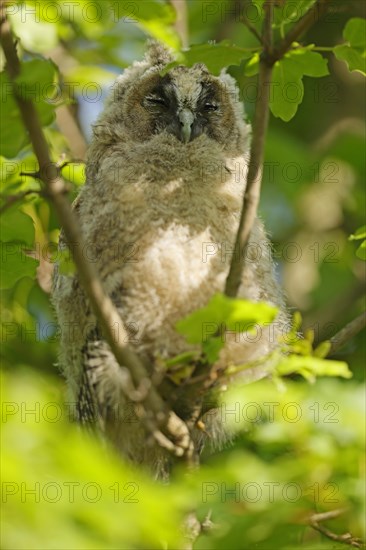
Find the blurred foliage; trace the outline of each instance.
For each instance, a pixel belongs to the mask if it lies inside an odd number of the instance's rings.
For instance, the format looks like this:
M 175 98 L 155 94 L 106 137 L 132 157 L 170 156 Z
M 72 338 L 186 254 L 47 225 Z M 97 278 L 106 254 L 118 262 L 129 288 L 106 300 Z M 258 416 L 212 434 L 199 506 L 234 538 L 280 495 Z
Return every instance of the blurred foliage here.
M 233 299 L 221 294 L 215 294 L 205 307 L 195 311 L 190 315 L 178 322 L 176 327 L 179 333 L 183 335 L 189 344 L 201 344 L 203 352 L 207 358 L 208 362 L 212 364 L 216 362 L 219 356 L 220 350 L 224 347 L 225 339 L 221 337 L 220 332 L 229 331 L 252 333 L 255 327 L 262 326 L 269 324 L 276 318 L 278 309 L 266 303 L 256 303 L 241 299 Z M 203 338 L 203 333 L 207 334 L 207 338 Z
M 350 235 L 349 240 L 357 241 L 361 240 L 362 241 L 359 245 L 356 251 L 356 256 L 363 260 L 366 260 L 366 226 L 362 226 L 360 229 L 359 227 L 355 233 L 356 234 Z
M 320 381 L 314 386 L 303 383 L 288 382 L 280 389 L 270 382 L 263 381 L 232 389 L 225 397 L 219 410 L 235 436 L 234 444 L 213 456 L 204 458 L 201 470 L 189 473 L 179 468 L 168 486 L 153 482 L 144 473 L 125 464 L 108 449 L 81 432 L 68 422 L 69 408 L 63 404 L 62 392 L 54 380 L 34 373 L 20 364 L 15 373 L 5 375 L 3 383 L 2 434 L 5 452 L 2 461 L 4 475 L 2 484 L 3 518 L 2 548 L 52 549 L 101 549 L 124 548 L 128 549 L 181 548 L 183 535 L 181 526 L 187 514 L 194 508 L 202 521 L 210 512 L 215 525 L 210 533 L 199 538 L 195 547 L 213 550 L 249 548 L 283 550 L 302 548 L 309 550 L 337 548 L 307 526 L 307 519 L 316 511 L 347 510 L 336 522 L 336 533 L 350 531 L 357 536 L 363 536 L 363 464 L 360 459 L 364 445 L 364 386 L 356 383 L 341 384 L 338 380 Z
M 7 476 L 3 480 L 4 528 L 2 548 L 42 548 L 46 549 L 107 548 L 160 548 L 162 540 L 175 547 L 179 538 L 178 522 L 181 515 L 180 509 L 188 508 L 188 503 L 174 497 L 172 489 L 155 484 L 142 473 L 125 465 L 107 449 L 67 422 L 69 410 L 62 404 L 59 391 L 55 391 L 51 381 L 36 376 L 20 366 L 15 373 L 3 380 L 4 397 L 2 413 L 3 440 L 7 448 L 2 465 Z
M 202 520 L 211 509 L 214 529 L 197 540 L 195 548 L 224 549 L 317 549 L 344 548 L 306 526 L 306 518 L 314 512 L 345 508 L 345 514 L 326 524 L 336 532 L 364 537 L 363 520 L 364 368 L 365 342 L 362 334 L 351 340 L 332 362 L 323 360 L 327 350 L 320 343 L 361 312 L 364 303 L 365 213 L 364 99 L 365 41 L 364 3 L 336 0 L 322 22 L 314 26 L 303 41 L 275 66 L 269 133 L 267 138 L 260 209 L 273 241 L 279 276 L 291 308 L 301 310 L 307 338 L 292 341 L 288 359 L 271 382 L 258 382 L 223 395 L 222 409 L 234 433 L 234 445 L 203 459 L 201 470 L 190 474 L 177 470 L 169 486 L 153 483 L 143 472 L 134 470 L 68 422 L 63 405 L 65 390 L 56 370 L 58 327 L 48 298 L 53 264 L 61 259 L 57 249 L 59 223 L 41 193 L 37 164 L 21 121 L 6 72 L 0 73 L 1 103 L 1 197 L 6 208 L 1 218 L 2 350 L 4 358 L 3 425 L 3 548 L 157 548 L 182 546 L 182 519 L 194 508 Z M 263 0 L 241 1 L 187 0 L 190 49 L 183 51 L 174 26 L 175 14 L 171 3 L 160 0 L 135 2 L 94 0 L 39 2 L 8 2 L 7 9 L 23 64 L 16 86 L 20 95 L 35 100 L 52 156 L 69 183 L 71 200 L 85 180 L 82 159 L 74 157 L 72 138 L 61 133 L 58 115 L 66 107 L 88 131 L 116 74 L 144 53 L 147 36 L 157 38 L 176 50 L 181 63 L 205 62 L 216 75 L 225 65 L 236 79 L 249 121 L 253 119 L 260 44 L 242 21 L 245 17 L 259 33 L 263 16 Z M 276 2 L 274 32 L 281 39 L 315 0 L 285 0 Z M 348 377 L 352 371 L 353 381 L 324 378 L 311 385 L 296 375 L 311 379 L 327 374 Z M 191 357 L 171 359 L 171 364 L 189 362 Z M 279 377 L 292 372 L 292 382 Z
M 345 61 L 351 71 L 358 71 L 362 74 L 366 75 L 366 55 L 365 51 L 366 47 L 365 21 L 355 18 L 348 21 L 343 33 L 346 44 L 340 45 L 335 47 L 334 51 L 337 58 Z

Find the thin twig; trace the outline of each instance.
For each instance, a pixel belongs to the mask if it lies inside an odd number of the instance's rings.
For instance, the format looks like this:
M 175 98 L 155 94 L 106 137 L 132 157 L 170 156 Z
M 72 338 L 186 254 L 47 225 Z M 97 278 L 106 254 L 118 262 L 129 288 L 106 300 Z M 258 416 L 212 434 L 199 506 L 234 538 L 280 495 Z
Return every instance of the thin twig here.
M 330 510 L 329 511 L 312 514 L 309 519 L 309 522 L 314 522 L 316 523 L 336 518 L 344 514 L 347 510 L 344 508 L 340 509 Z
M 331 531 L 327 528 L 320 524 L 320 522 L 336 518 L 343 514 L 346 511 L 343 509 L 338 509 L 322 513 L 318 513 L 313 515 L 309 518 L 309 524 L 312 528 L 316 530 L 328 538 L 334 541 L 350 545 L 357 548 L 363 548 L 364 545 L 361 539 L 352 536 L 351 533 L 347 533 L 339 535 Z
M 366 312 L 364 312 L 356 318 L 350 322 L 338 332 L 330 339 L 331 347 L 327 355 L 331 356 L 335 355 L 338 350 L 342 348 L 345 344 L 360 332 L 366 327 Z
M 257 30 L 250 22 L 245 15 L 244 16 L 240 18 L 240 20 L 248 29 L 255 37 L 259 42 L 259 43 L 263 45 L 263 40 L 261 36 Z
M 334 299 L 321 308 L 319 308 L 313 312 L 311 316 L 304 316 L 303 328 L 312 328 L 315 333 L 315 344 L 319 343 L 323 340 L 331 338 L 329 337 L 330 331 L 336 332 L 339 328 L 333 319 L 343 318 L 354 305 L 365 293 L 364 286 L 364 282 L 361 280 L 356 280 L 352 287 L 334 297 Z
M 78 276 L 107 342 L 120 365 L 128 368 L 133 383 L 136 388 L 149 385 L 149 390 L 144 401 L 145 413 L 141 419 L 146 429 L 158 441 L 161 446 L 170 447 L 170 442 L 160 430 L 164 430 L 174 439 L 173 451 L 178 456 L 186 456 L 188 464 L 193 454 L 192 447 L 186 424 L 173 413 L 167 409 L 166 405 L 150 382 L 149 377 L 142 362 L 126 343 L 128 339 L 126 328 L 118 312 L 110 298 L 105 292 L 94 264 L 90 262 L 84 253 L 84 240 L 79 228 L 77 219 L 66 196 L 66 188 L 63 180 L 59 175 L 59 168 L 51 162 L 48 146 L 33 102 L 17 95 L 14 86 L 14 96 L 19 108 L 24 125 L 27 130 L 36 156 L 39 164 L 39 169 L 44 187 L 44 192 L 53 205 L 57 215 L 63 227 L 67 242 L 72 244 L 71 250 L 78 272 Z M 4 4 L 1 3 L 0 23 L 1 37 L 1 43 L 6 61 L 6 68 L 12 82 L 20 74 L 20 65 L 9 22 L 6 18 Z M 120 337 L 116 338 L 116 332 Z
M 332 0 L 317 0 L 314 5 L 310 8 L 302 18 L 298 20 L 285 36 L 273 53 L 272 59 L 272 63 L 282 58 L 296 41 L 310 29 L 324 14 L 327 10 Z

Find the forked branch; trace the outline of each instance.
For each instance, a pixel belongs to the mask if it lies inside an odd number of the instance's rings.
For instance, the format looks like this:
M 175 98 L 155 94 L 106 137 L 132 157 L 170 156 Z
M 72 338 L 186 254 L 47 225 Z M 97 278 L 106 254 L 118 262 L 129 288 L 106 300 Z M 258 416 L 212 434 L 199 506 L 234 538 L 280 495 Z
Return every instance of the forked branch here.
M 352 546 L 356 548 L 364 548 L 364 545 L 361 539 L 355 537 L 350 533 L 345 533 L 340 535 L 335 533 L 324 526 L 321 522 L 337 518 L 346 511 L 342 509 L 337 509 L 326 512 L 314 514 L 309 518 L 309 524 L 311 527 L 325 536 L 330 540 L 346 544 Z
M 272 27 L 274 4 L 274 0 L 270 0 L 264 4 L 265 14 L 261 39 L 263 49 L 260 59 L 260 65 L 258 79 L 259 96 L 256 103 L 253 127 L 252 141 L 247 181 L 240 221 L 235 243 L 235 249 L 236 253 L 232 255 L 232 259 L 225 287 L 225 294 L 233 298 L 237 295 L 242 277 L 249 238 L 256 215 L 260 196 L 265 140 L 268 126 L 269 112 L 270 90 L 273 65 L 286 54 L 292 45 L 296 41 L 314 24 L 318 21 L 328 8 L 331 0 L 318 0 L 293 27 L 277 46 L 273 47 L 273 32 Z

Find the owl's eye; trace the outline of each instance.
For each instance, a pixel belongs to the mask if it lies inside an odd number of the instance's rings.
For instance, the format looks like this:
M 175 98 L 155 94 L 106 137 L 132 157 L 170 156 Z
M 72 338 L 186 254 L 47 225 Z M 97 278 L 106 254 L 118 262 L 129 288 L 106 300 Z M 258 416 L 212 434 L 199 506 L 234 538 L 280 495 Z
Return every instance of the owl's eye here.
M 152 94 L 147 96 L 146 96 L 145 100 L 148 105 L 153 106 L 161 106 L 166 107 L 167 105 L 167 101 L 162 97 L 158 95 Z
M 213 112 L 218 110 L 218 105 L 214 104 L 215 103 L 206 102 L 203 109 L 206 112 Z

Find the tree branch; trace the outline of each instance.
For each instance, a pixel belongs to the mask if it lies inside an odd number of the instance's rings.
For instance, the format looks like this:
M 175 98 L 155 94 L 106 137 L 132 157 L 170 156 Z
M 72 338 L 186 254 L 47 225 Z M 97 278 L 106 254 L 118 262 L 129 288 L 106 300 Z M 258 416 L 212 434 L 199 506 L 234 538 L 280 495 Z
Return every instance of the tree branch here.
M 240 20 L 248 29 L 255 37 L 258 41 L 259 43 L 263 45 L 263 40 L 262 36 L 258 33 L 257 29 L 252 25 L 244 13 L 243 17 L 240 18 Z
M 346 511 L 342 509 L 338 510 L 333 510 L 326 512 L 312 515 L 309 519 L 309 524 L 311 527 L 327 537 L 328 538 L 334 541 L 350 545 L 357 548 L 363 548 L 363 542 L 358 538 L 352 536 L 351 533 L 347 533 L 340 535 L 334 533 L 319 523 L 322 521 L 333 519 L 338 517 Z
M 347 342 L 355 336 L 362 330 L 366 327 L 366 312 L 364 312 L 349 323 L 343 328 L 338 332 L 330 339 L 331 347 L 327 355 L 332 356 L 336 354 L 338 350 L 342 348 Z
M 72 156 L 80 159 L 85 162 L 87 146 L 84 138 L 80 130 L 76 121 L 67 105 L 61 105 L 56 110 L 56 121 L 61 133 L 64 134 L 68 142 Z
M 84 241 L 79 229 L 79 224 L 67 198 L 65 183 L 59 175 L 59 169 L 51 160 L 47 143 L 33 102 L 18 96 L 14 85 L 14 95 L 39 164 L 39 171 L 44 187 L 44 193 L 53 205 L 60 222 L 64 230 L 67 242 L 72 244 L 71 250 L 81 284 L 86 294 L 106 340 L 120 365 L 128 368 L 134 386 L 138 389 L 147 386 L 149 389 L 144 399 L 145 410 L 141 420 L 145 427 L 160 445 L 167 448 L 178 456 L 185 456 L 189 463 L 193 454 L 191 442 L 186 424 L 173 413 L 168 410 L 166 405 L 152 385 L 144 366 L 139 358 L 127 345 L 128 337 L 124 324 L 111 299 L 105 292 L 94 264 L 89 261 L 84 253 Z M 12 82 L 19 75 L 21 66 L 17 54 L 9 22 L 6 18 L 4 4 L 1 3 L 0 21 L 1 43 L 6 61 L 6 68 Z M 158 428 L 167 432 L 174 440 L 173 445 Z M 114 337 L 117 331 L 118 338 Z
M 174 27 L 181 40 L 183 49 L 188 48 L 189 44 L 188 19 L 187 7 L 186 0 L 169 0 L 176 12 L 176 19 Z
M 79 158 L 84 162 L 86 158 L 87 144 L 82 132 L 79 126 L 74 108 L 69 105 L 60 105 L 56 110 L 56 122 L 62 134 L 66 137 L 72 157 Z M 66 72 L 71 67 L 77 67 L 78 65 L 77 61 L 69 54 L 64 46 L 60 42 L 49 54 L 50 59 L 52 59 L 62 74 Z M 76 102 L 75 97 L 71 98 Z
M 235 243 L 235 248 L 225 286 L 225 294 L 231 297 L 236 297 L 240 285 L 248 243 L 253 224 L 256 217 L 260 194 L 264 153 L 264 148 L 269 116 L 269 106 L 272 69 L 275 62 L 283 57 L 293 43 L 317 21 L 325 12 L 331 0 L 318 0 L 313 6 L 294 26 L 276 48 L 273 47 L 273 34 L 272 27 L 274 2 L 270 1 L 264 4 L 265 14 L 261 40 L 263 47 L 263 51 L 261 55 L 258 79 L 258 88 L 260 95 L 256 103 L 253 125 L 253 130 L 250 160 L 248 169 L 247 184 L 244 196 L 240 221 Z
M 257 213 L 257 208 L 259 201 L 261 181 L 261 168 L 263 163 L 264 151 L 264 146 L 269 116 L 270 82 L 271 84 L 272 66 L 267 62 L 268 50 L 268 45 L 272 43 L 272 31 L 273 5 L 267 5 L 265 18 L 262 35 L 265 46 L 264 50 L 261 56 L 258 81 L 258 88 L 261 92 L 256 104 L 253 126 L 253 135 L 247 181 L 240 221 L 235 244 L 235 250 L 240 252 L 233 255 L 228 276 L 226 281 L 225 294 L 231 297 L 236 297 L 239 288 L 244 265 L 243 262 L 251 230 Z
M 286 35 L 282 41 L 274 51 L 271 61 L 273 64 L 284 56 L 291 47 L 294 41 L 296 41 L 314 25 L 324 14 L 327 10 L 332 0 L 317 0 L 313 6 L 307 11 L 303 17 L 299 20 L 295 24 Z

